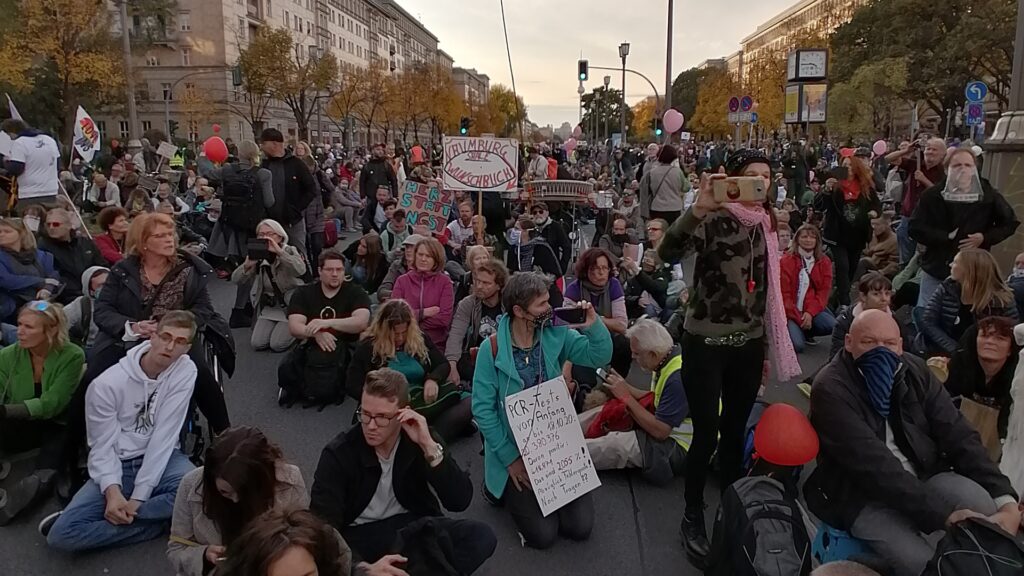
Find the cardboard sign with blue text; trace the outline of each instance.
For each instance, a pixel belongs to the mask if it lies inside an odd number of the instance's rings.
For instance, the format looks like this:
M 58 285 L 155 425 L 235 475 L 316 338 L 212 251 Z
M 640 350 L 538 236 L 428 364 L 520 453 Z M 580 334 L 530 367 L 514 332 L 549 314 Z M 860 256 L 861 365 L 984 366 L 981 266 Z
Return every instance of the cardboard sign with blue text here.
M 506 412 L 541 512 L 545 517 L 602 485 L 594 466 L 564 378 L 559 377 L 505 398 Z
M 399 195 L 398 207 L 406 211 L 407 217 L 407 224 L 411 226 L 424 225 L 433 233 L 441 233 L 447 224 L 450 213 L 453 196 L 453 192 L 449 190 L 441 190 L 437 186 L 424 184 L 410 180 L 407 180 Z

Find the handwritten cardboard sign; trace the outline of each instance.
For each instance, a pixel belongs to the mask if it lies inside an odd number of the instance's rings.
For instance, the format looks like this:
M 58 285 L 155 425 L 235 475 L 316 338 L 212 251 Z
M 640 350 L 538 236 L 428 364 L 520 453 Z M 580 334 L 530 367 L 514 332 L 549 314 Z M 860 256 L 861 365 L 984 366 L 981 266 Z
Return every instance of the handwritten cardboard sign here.
M 443 138 L 443 182 L 446 190 L 476 190 L 501 192 L 515 190 L 518 183 L 518 162 L 519 158 L 518 143 L 515 139 L 462 137 L 447 137 Z
M 177 147 L 170 143 L 161 141 L 157 149 L 157 154 L 162 157 L 170 159 L 174 157 L 178 150 Z
M 506 398 L 506 412 L 541 511 L 545 517 L 601 485 L 585 442 L 582 430 L 563 378 L 559 377 Z
M 453 196 L 453 192 L 449 190 L 442 190 L 435 186 L 419 183 L 408 179 L 399 195 L 399 207 L 406 211 L 408 225 L 414 227 L 421 225 L 425 226 L 433 233 L 441 233 L 448 222 Z

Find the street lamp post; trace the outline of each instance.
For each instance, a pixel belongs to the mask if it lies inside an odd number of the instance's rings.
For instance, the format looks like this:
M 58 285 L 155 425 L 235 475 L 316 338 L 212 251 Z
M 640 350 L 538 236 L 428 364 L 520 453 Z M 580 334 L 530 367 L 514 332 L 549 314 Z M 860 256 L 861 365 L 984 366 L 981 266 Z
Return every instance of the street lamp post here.
M 582 80 L 579 83 L 578 91 L 579 99 L 579 119 L 578 124 L 582 125 L 583 107 L 583 96 L 585 93 L 585 91 Z
M 626 81 L 626 62 L 630 46 L 628 42 L 620 43 L 618 50 L 622 63 L 622 89 L 620 111 L 620 146 L 624 147 L 626 140 L 626 103 L 625 99 Z
M 322 129 L 321 104 L 318 91 L 316 98 L 317 114 L 317 138 L 322 146 L 324 141 Z M 316 45 L 310 45 L 308 50 L 310 62 L 317 64 L 323 55 L 324 50 Z
M 605 90 L 604 95 L 607 96 L 610 85 L 611 79 L 611 75 L 606 75 L 603 79 L 604 86 Z M 605 139 L 609 138 L 608 119 L 607 112 L 604 115 L 604 137 Z
M 662 109 L 662 113 L 667 112 L 672 107 L 672 47 L 673 25 L 673 16 L 674 0 L 668 0 L 667 32 L 666 53 L 666 80 L 664 104 Z M 672 142 L 672 135 L 666 133 L 664 137 L 666 142 Z

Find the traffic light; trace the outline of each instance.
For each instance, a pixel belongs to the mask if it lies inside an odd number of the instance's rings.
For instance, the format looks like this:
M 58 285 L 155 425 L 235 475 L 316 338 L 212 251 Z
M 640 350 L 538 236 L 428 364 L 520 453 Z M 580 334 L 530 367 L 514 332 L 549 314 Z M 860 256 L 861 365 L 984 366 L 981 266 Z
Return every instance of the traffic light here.
M 589 78 L 589 65 L 588 60 L 582 59 L 578 61 L 578 77 L 580 81 L 587 81 Z
M 657 118 L 651 120 L 653 130 L 655 135 L 659 137 L 663 134 L 663 130 L 661 120 Z
M 179 125 L 177 120 L 168 120 L 168 136 L 173 138 L 176 135 Z
M 460 117 L 460 134 L 464 136 L 468 134 L 469 129 L 470 125 L 470 118 L 466 117 Z

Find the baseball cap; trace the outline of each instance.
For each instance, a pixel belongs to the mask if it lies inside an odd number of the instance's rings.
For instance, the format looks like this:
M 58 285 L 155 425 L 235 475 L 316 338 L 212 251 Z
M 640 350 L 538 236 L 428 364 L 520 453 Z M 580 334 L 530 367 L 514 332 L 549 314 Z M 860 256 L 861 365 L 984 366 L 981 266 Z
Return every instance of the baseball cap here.
M 532 203 L 531 212 L 536 209 L 540 209 L 546 212 L 549 211 L 548 207 L 546 203 L 542 201 Z
M 412 234 L 403 241 L 402 246 L 413 246 L 417 244 L 421 241 L 427 238 L 423 236 L 418 234 Z

